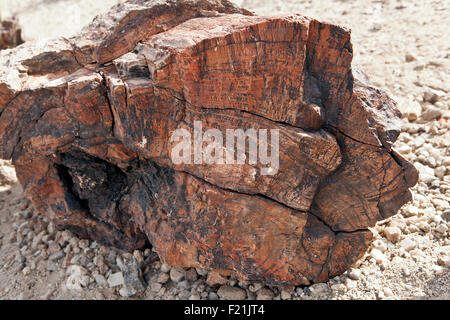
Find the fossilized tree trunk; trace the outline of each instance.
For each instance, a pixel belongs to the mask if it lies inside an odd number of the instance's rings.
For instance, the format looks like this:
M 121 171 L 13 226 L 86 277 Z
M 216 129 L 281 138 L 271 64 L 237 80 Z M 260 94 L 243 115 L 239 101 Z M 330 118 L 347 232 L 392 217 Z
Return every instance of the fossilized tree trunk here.
M 370 86 L 362 75 L 351 68 L 352 50 L 349 30 L 298 15 L 259 18 L 224 1 L 149 1 L 135 0 L 115 7 L 105 16 L 98 18 L 77 37 L 44 43 L 29 43 L 0 54 L 0 153 L 3 158 L 12 158 L 21 184 L 36 208 L 51 218 L 60 227 L 113 246 L 130 249 L 153 245 L 162 260 L 169 265 L 220 270 L 248 280 L 263 280 L 275 284 L 306 284 L 323 281 L 344 271 L 365 252 L 372 237 L 368 227 L 394 214 L 411 197 L 408 188 L 416 184 L 417 174 L 414 168 L 391 148 L 399 133 L 399 114 L 393 101 L 382 92 Z M 261 175 L 259 164 L 174 164 L 171 160 L 171 133 L 181 128 L 192 134 L 196 120 L 201 122 L 204 129 L 279 129 L 279 169 L 274 175 Z

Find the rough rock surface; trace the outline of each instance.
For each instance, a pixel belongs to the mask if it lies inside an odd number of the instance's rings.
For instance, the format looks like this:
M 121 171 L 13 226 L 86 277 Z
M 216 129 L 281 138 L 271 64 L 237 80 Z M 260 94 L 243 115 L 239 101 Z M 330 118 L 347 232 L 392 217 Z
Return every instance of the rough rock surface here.
M 19 180 L 38 211 L 47 214 L 56 226 L 109 245 L 129 250 L 148 246 L 148 239 L 164 263 L 176 266 L 212 269 L 247 280 L 262 280 L 272 284 L 311 284 L 342 273 L 367 251 L 372 235 L 368 228 L 393 215 L 411 198 L 409 190 L 417 181 L 417 170 L 392 148 L 401 126 L 395 103 L 379 90 L 370 86 L 364 76 L 351 68 L 352 50 L 349 30 L 298 15 L 275 17 L 257 17 L 224 1 L 144 1 L 134 0 L 117 6 L 106 15 L 97 19 L 77 37 L 44 43 L 31 43 L 0 53 L 0 151 L 3 158 L 12 158 Z M 274 176 L 255 175 L 256 166 L 198 165 L 174 165 L 170 160 L 170 133 L 179 127 L 191 131 L 195 120 L 200 120 L 210 128 L 274 128 L 280 130 L 280 171 Z

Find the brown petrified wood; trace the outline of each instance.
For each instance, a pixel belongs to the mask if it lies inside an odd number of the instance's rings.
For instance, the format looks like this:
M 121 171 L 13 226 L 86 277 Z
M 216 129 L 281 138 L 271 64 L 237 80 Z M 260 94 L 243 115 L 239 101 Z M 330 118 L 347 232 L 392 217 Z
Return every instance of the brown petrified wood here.
M 163 262 L 175 266 L 204 268 L 235 275 L 241 279 L 262 280 L 272 284 L 307 284 L 324 281 L 343 272 L 365 252 L 372 237 L 369 227 L 394 214 L 411 198 L 409 188 L 417 182 L 417 170 L 391 147 L 399 135 L 400 115 L 394 102 L 381 91 L 371 86 L 365 76 L 351 68 L 352 49 L 349 30 L 299 15 L 260 18 L 223 0 L 177 1 L 153 1 L 133 0 L 117 6 L 104 16 L 98 17 L 76 37 L 43 43 L 31 42 L 0 53 L 0 156 L 6 159 L 12 159 L 25 192 L 39 212 L 50 217 L 58 227 L 68 229 L 83 237 L 128 250 L 153 246 Z M 181 128 L 193 134 L 196 121 L 200 121 L 204 129 L 279 129 L 279 170 L 271 175 L 259 174 L 264 165 L 247 162 L 241 165 L 204 163 L 176 164 L 171 161 L 172 133 Z
M 21 37 L 22 32 L 20 27 L 15 19 L 11 19 L 0 21 L 0 50 L 15 47 L 23 43 L 22 36 Z

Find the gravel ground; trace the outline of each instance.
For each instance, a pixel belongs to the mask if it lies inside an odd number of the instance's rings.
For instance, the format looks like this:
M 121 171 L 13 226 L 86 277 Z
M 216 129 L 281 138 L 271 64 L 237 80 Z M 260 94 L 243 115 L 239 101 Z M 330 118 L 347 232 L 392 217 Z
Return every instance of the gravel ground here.
M 95 242 L 79 239 L 66 231 L 58 231 L 44 218 L 35 214 L 16 182 L 13 168 L 5 161 L 0 162 L 0 299 L 255 299 L 450 299 L 450 133 L 448 120 L 450 116 L 450 44 L 447 38 L 450 25 L 450 3 L 446 1 L 411 1 L 389 0 L 328 1 L 322 0 L 308 1 L 240 0 L 235 3 L 261 14 L 299 13 L 353 28 L 354 66 L 368 74 L 374 84 L 396 97 L 404 116 L 404 125 L 396 148 L 420 170 L 420 182 L 413 189 L 414 200 L 402 208 L 398 214 L 374 227 L 375 240 L 365 256 L 346 273 L 323 284 L 316 284 L 309 287 L 269 287 L 262 283 L 243 283 L 231 278 L 201 270 L 173 268 L 161 264 L 151 251 L 129 253 L 101 246 Z M 74 34 L 96 15 L 118 1 L 9 0 L 1 3 L 2 16 L 16 15 L 23 27 L 25 40 Z

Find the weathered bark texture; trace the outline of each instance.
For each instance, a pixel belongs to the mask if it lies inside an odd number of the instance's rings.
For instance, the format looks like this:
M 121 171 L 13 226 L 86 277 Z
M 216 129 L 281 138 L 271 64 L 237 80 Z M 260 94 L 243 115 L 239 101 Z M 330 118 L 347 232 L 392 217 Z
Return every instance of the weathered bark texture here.
M 0 21 L 0 50 L 15 47 L 23 43 L 21 35 L 21 29 L 17 23 L 17 21 L 13 19 L 7 20 Z
M 362 75 L 351 68 L 352 49 L 349 30 L 299 15 L 276 17 L 258 17 L 223 0 L 179 1 L 152 1 L 134 0 L 115 7 L 105 16 L 97 18 L 78 37 L 43 43 L 28 43 L 0 54 L 0 153 L 3 158 L 12 158 L 20 181 L 35 207 L 58 225 L 86 237 L 127 250 L 153 245 L 163 262 L 176 266 L 206 268 L 234 274 L 244 280 L 262 280 L 274 284 L 307 284 L 324 281 L 343 272 L 365 252 L 372 237 L 369 227 L 393 214 L 411 198 L 409 188 L 418 181 L 415 168 L 391 148 L 399 133 L 399 112 L 392 100 L 379 90 L 370 86 Z M 193 164 L 175 165 L 171 160 L 171 133 L 179 127 L 193 133 L 194 121 L 200 120 L 204 130 L 214 128 L 223 132 L 227 129 L 278 129 L 280 142 L 280 170 L 274 175 L 259 175 L 262 165 Z

